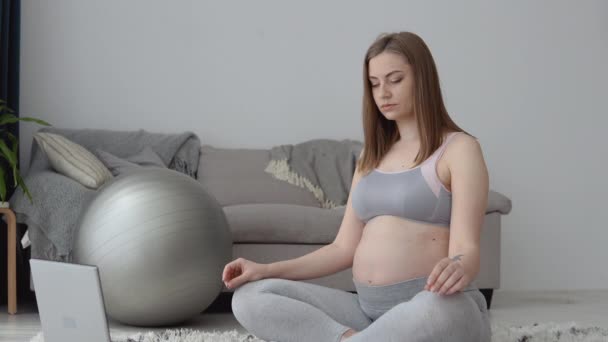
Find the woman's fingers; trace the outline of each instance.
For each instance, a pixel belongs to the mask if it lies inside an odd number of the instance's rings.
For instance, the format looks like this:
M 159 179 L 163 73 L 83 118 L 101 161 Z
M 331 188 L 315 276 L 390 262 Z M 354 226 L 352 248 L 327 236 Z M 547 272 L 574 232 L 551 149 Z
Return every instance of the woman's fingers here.
M 230 280 L 232 279 L 234 275 L 235 261 L 228 263 L 224 268 L 222 276 L 222 280 L 225 282 Z
M 458 270 L 452 273 L 449 277 L 437 291 L 439 294 L 444 295 L 442 294 L 447 294 L 448 289 L 449 290 L 462 278 L 463 274 Z
M 235 260 L 225 266 L 223 273 L 222 279 L 224 283 L 227 288 L 233 288 L 243 281 L 243 280 L 239 278 L 243 272 L 242 273 L 242 268 L 239 260 Z
M 225 281 L 230 277 L 232 267 L 232 263 L 228 263 L 224 268 L 222 275 L 222 280 Z
M 249 281 L 248 276 L 246 273 L 241 273 L 243 274 L 240 274 L 229 282 L 228 287 L 228 288 L 233 289 L 231 288 L 236 288 Z
M 466 277 L 463 276 L 459 281 L 455 284 L 447 291 L 446 295 L 450 295 L 460 291 L 463 289 L 464 289 L 466 282 Z
M 443 284 L 442 274 L 446 268 L 450 265 L 450 258 L 444 258 L 439 261 L 434 267 L 431 273 L 427 279 L 427 283 L 425 289 L 433 290 L 433 288 Z

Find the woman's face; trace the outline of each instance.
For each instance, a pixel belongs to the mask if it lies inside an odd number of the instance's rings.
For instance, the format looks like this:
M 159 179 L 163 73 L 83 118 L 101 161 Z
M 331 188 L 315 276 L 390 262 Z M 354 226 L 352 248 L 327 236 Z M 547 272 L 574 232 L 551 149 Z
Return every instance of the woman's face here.
M 370 85 L 375 102 L 380 112 L 389 120 L 394 120 L 404 118 L 413 115 L 413 92 L 414 82 L 411 67 L 402 56 L 388 52 L 383 52 L 369 60 L 368 69 Z M 383 107 L 388 104 L 394 105 L 383 109 Z

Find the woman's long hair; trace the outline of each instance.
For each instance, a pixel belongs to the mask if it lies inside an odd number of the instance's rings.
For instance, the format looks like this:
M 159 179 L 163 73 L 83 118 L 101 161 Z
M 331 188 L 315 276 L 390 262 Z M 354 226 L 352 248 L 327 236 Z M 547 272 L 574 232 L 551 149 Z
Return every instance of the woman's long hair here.
M 417 121 L 420 140 L 420 149 L 415 159 L 415 167 L 431 156 L 434 151 L 442 144 L 442 132 L 446 130 L 463 132 L 470 135 L 453 122 L 445 108 L 440 87 L 438 73 L 431 52 L 423 40 L 416 34 L 409 32 L 399 32 L 397 33 L 383 33 L 374 41 L 368 49 L 365 56 L 363 71 L 364 90 L 362 112 L 364 135 L 364 148 L 363 153 L 357 162 L 357 166 L 360 172 L 366 173 L 377 167 L 382 159 L 392 146 L 400 137 L 397 125 L 394 121 L 386 119 L 379 110 L 373 97 L 368 72 L 368 67 L 370 59 L 385 51 L 403 56 L 412 69 L 414 78 L 413 109 Z

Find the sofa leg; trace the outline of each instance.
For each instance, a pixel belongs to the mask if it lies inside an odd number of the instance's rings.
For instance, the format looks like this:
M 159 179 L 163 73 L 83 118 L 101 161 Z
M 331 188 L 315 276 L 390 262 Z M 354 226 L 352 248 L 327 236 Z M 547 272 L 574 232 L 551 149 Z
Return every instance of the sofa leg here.
M 487 289 L 480 289 L 480 292 L 484 295 L 487 305 L 487 309 L 489 310 L 491 306 L 491 304 L 493 293 L 493 289 L 491 288 Z

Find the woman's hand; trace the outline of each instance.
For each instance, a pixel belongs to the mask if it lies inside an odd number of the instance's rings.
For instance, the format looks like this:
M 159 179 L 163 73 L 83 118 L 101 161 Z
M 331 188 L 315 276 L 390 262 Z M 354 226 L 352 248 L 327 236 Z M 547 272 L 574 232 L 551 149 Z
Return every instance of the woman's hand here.
M 460 260 L 461 255 L 458 255 L 451 259 L 447 257 L 439 261 L 435 266 L 428 279 L 424 290 L 435 292 L 442 295 L 450 295 L 465 288 L 469 284 L 470 278 L 465 272 L 464 266 Z
M 267 277 L 268 271 L 268 264 L 259 264 L 243 258 L 239 258 L 227 264 L 223 270 L 222 279 L 225 285 L 229 289 L 236 288 L 248 282 L 262 279 Z

